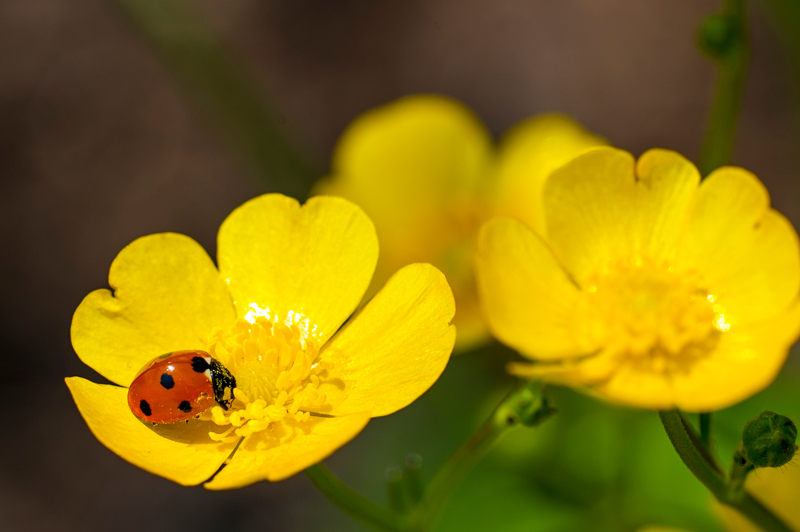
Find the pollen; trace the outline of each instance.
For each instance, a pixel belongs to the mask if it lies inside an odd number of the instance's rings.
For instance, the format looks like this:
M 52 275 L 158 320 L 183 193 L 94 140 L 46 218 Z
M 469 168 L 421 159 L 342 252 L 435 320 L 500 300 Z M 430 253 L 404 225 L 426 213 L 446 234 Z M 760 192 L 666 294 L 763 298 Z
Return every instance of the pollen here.
M 229 427 L 222 433 L 210 432 L 209 437 L 215 441 L 230 443 L 259 432 L 271 430 L 288 418 L 301 422 L 309 419 L 311 413 L 326 410 L 326 396 L 319 391 L 320 377 L 325 375 L 330 366 L 318 360 L 319 348 L 316 343 L 308 334 L 308 328 L 293 315 L 282 321 L 267 315 L 254 316 L 248 315 L 226 331 L 216 330 L 208 351 L 220 360 L 236 378 L 237 388 L 233 391 L 234 399 L 228 411 L 217 405 L 211 409 L 210 417 L 216 425 Z
M 711 354 L 723 333 L 731 329 L 721 306 L 703 285 L 702 279 L 690 272 L 677 272 L 669 266 L 649 261 L 638 260 L 628 264 L 619 264 L 594 276 L 585 291 L 588 310 L 594 315 L 592 321 L 598 327 L 586 333 L 593 336 L 592 343 L 603 347 L 604 354 L 620 363 L 633 364 L 640 368 L 667 374 L 688 370 L 695 362 Z

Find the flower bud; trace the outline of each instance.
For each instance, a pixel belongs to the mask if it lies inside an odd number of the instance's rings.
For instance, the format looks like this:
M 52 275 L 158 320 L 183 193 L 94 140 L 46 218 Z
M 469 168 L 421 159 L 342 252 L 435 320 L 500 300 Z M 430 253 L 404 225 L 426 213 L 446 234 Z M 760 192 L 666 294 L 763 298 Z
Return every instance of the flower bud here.
M 547 394 L 542 391 L 540 383 L 531 383 L 526 387 L 518 390 L 507 400 L 504 408 L 497 411 L 496 415 L 505 419 L 505 423 L 510 426 L 519 423 L 527 427 L 536 427 L 552 416 L 556 411 L 551 402 Z
M 721 13 L 708 16 L 701 25 L 698 39 L 698 43 L 701 50 L 713 59 L 718 60 L 723 58 L 730 53 L 732 49 L 741 38 L 741 29 L 737 18 L 725 13 Z
M 797 429 L 793 421 L 787 417 L 770 411 L 764 411 L 746 423 L 743 430 L 742 442 L 745 456 L 753 467 L 779 467 L 786 464 L 792 460 L 797 450 L 796 441 Z

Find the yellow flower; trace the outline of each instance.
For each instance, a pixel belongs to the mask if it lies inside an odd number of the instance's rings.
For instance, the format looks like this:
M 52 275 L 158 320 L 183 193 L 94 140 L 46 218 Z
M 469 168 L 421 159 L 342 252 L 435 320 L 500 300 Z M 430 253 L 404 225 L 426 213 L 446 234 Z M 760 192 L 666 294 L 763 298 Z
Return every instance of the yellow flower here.
M 186 486 L 208 480 L 224 462 L 228 464 L 205 486 L 211 489 L 237 488 L 263 479 L 282 480 L 325 458 L 360 432 L 372 417 L 388 415 L 408 405 L 430 387 L 444 369 L 455 341 L 453 296 L 443 275 L 429 264 L 414 264 L 401 269 L 365 307 L 340 329 L 360 301 L 370 281 L 378 255 L 378 243 L 372 222 L 358 207 L 341 198 L 315 197 L 301 208 L 295 200 L 275 194 L 255 198 L 235 210 L 221 226 L 218 237 L 218 269 L 196 241 L 175 233 L 155 234 L 136 240 L 121 252 L 111 266 L 108 282 L 114 291 L 97 290 L 86 296 L 73 317 L 72 341 L 79 358 L 118 386 L 101 385 L 76 377 L 66 379 L 77 406 L 95 436 L 115 453 L 141 468 Z M 227 414 L 219 407 L 189 423 L 153 425 L 139 421 L 127 407 L 127 387 L 143 364 L 161 354 L 186 349 L 202 349 L 216 356 L 237 378 L 236 399 Z
M 589 147 L 605 143 L 602 139 L 588 133 L 570 119 L 556 115 L 539 116 L 519 124 L 506 135 L 497 154 L 489 132 L 476 116 L 462 104 L 442 96 L 421 95 L 408 97 L 370 111 L 355 120 L 341 136 L 332 161 L 332 175 L 318 183 L 316 192 L 343 196 L 359 204 L 375 222 L 382 246 L 380 258 L 369 294 L 373 292 L 397 269 L 412 262 L 430 262 L 443 271 L 453 289 L 457 307 L 454 323 L 459 329 L 457 348 L 464 349 L 489 340 L 477 299 L 473 268 L 473 259 L 478 231 L 483 222 L 498 214 L 516 216 L 534 226 L 541 223 L 540 190 L 549 172 Z
M 516 220 L 501 218 L 488 222 L 481 231 L 477 264 L 479 290 L 487 319 L 496 337 L 538 363 L 512 363 L 509 371 L 522 377 L 547 379 L 586 389 L 611 400 L 652 408 L 678 407 L 699 412 L 728 406 L 767 386 L 779 371 L 800 326 L 800 254 L 796 232 L 784 217 L 769 207 L 768 193 L 756 177 L 741 168 L 727 167 L 715 171 L 702 184 L 696 167 L 676 153 L 651 149 L 636 162 L 628 152 L 606 147 L 591 150 L 553 172 L 543 190 L 544 224 L 538 233 Z

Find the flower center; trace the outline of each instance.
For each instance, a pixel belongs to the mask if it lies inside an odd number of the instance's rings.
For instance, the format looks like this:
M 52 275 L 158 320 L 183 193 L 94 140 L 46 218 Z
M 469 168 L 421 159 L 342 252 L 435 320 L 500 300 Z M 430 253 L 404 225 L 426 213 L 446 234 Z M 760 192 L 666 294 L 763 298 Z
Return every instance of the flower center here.
M 587 286 L 587 302 L 596 319 L 590 321 L 599 325 L 596 330 L 588 331 L 598 345 L 602 345 L 606 354 L 621 358 L 642 368 L 662 373 L 685 371 L 696 361 L 708 355 L 715 347 L 721 335 L 729 326 L 714 299 L 696 275 L 676 272 L 670 267 L 638 259 L 633 265 L 618 265 L 594 277 Z
M 291 316 L 281 323 L 277 318 L 249 313 L 246 318 L 238 320 L 228 331 L 215 331 L 208 351 L 224 364 L 237 380 L 232 407 L 226 411 L 220 405 L 211 408 L 211 418 L 219 426 L 231 425 L 222 433 L 208 433 L 213 441 L 231 442 L 264 430 L 290 416 L 297 421 L 307 420 L 310 415 L 309 409 L 318 410 L 325 408 L 326 396 L 318 391 L 320 380 L 319 375 L 327 369 L 328 365 L 317 360 L 319 348 L 310 337 L 297 316 Z

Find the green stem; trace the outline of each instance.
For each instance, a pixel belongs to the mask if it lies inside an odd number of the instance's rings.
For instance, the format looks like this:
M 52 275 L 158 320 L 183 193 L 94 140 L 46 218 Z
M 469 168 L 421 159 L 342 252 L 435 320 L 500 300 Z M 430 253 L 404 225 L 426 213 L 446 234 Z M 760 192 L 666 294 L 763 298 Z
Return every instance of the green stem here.
M 321 463 L 306 469 L 306 474 L 318 489 L 334 504 L 354 519 L 376 530 L 388 532 L 422 532 L 430 530 L 434 526 L 450 497 L 471 470 L 501 436 L 513 428 L 521 426 L 535 427 L 548 419 L 555 411 L 538 383 L 530 383 L 512 391 L 498 406 L 492 414 L 470 439 L 456 451 L 452 457 L 442 466 L 422 494 L 422 499 L 410 509 L 406 508 L 405 494 L 403 504 L 396 504 L 399 496 L 391 490 L 400 490 L 402 473 L 392 472 L 389 484 L 389 496 L 397 511 L 390 510 L 359 494 L 341 481 Z M 405 469 L 417 469 L 421 476 L 421 465 L 415 457 Z
M 689 432 L 690 428 L 676 409 L 669 411 L 659 411 L 659 416 L 670 440 L 680 458 L 692 473 L 714 496 L 720 503 L 730 506 L 742 514 L 766 532 L 793 532 L 790 527 L 746 491 L 742 490 L 731 489 L 726 479 L 719 471 L 716 466 L 708 461 L 709 452 L 700 452 L 696 446 L 696 441 L 691 438 Z
M 746 20 L 746 0 L 725 0 L 723 13 L 731 25 L 730 30 L 733 34 L 724 54 L 716 58 L 719 66 L 717 90 L 704 142 L 698 164 L 701 173 L 704 177 L 715 169 L 728 163 L 733 149 L 737 121 L 744 88 L 749 57 Z
M 422 459 L 420 455 L 416 454 L 410 454 L 406 457 L 403 477 L 407 494 L 412 505 L 418 504 L 424 496 L 425 486 L 424 476 L 422 466 Z
M 537 383 L 530 383 L 525 386 L 513 390 L 498 406 L 492 414 L 469 440 L 461 446 L 439 470 L 429 484 L 422 502 L 418 508 L 419 521 L 421 525 L 420 530 L 429 530 L 435 524 L 449 499 L 467 475 L 492 446 L 496 442 L 511 429 L 521 426 L 535 427 L 542 423 L 555 412 L 543 392 L 541 385 Z
M 711 415 L 710 411 L 705 413 L 700 413 L 699 416 L 700 434 L 700 438 L 702 443 L 706 448 L 710 448 L 711 419 Z
M 290 133 L 284 125 L 285 119 L 270 105 L 261 89 L 238 59 L 218 38 L 193 4 L 185 0 L 109 0 L 152 48 L 217 134 L 248 163 L 251 170 L 264 181 L 267 188 L 300 197 L 305 195 L 313 180 L 319 177 L 319 172 L 293 141 Z
M 755 468 L 746 457 L 746 453 L 741 440 L 735 449 L 728 478 L 729 488 L 735 493 L 740 493 L 744 490 L 745 482 L 749 474 L 753 472 Z
M 343 482 L 323 464 L 319 463 L 306 469 L 306 475 L 322 494 L 342 511 L 354 519 L 375 530 L 391 532 L 402 532 L 406 530 L 402 517 L 358 493 Z
M 407 513 L 410 507 L 410 498 L 408 494 L 404 480 L 403 470 L 398 465 L 394 465 L 387 468 L 385 474 L 387 493 L 387 505 L 390 510 L 398 514 L 403 514 Z
M 506 423 L 504 419 L 498 419 L 493 415 L 474 433 L 470 439 L 461 446 L 439 470 L 431 481 L 426 490 L 426 496 L 420 511 L 421 519 L 426 525 L 423 529 L 431 527 L 437 520 L 454 491 L 459 487 L 468 474 L 483 457 L 492 445 L 509 429 L 517 425 L 513 423 Z
M 714 455 L 710 450 L 710 448 L 703 443 L 701 438 L 691 425 L 679 411 L 678 414 L 688 437 L 689 437 L 690 441 L 702 458 L 715 470 L 717 474 L 724 476 L 724 471 L 717 461 L 716 457 Z

